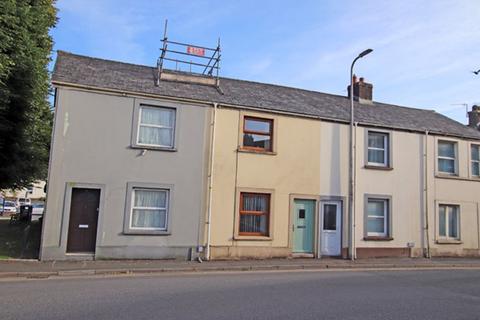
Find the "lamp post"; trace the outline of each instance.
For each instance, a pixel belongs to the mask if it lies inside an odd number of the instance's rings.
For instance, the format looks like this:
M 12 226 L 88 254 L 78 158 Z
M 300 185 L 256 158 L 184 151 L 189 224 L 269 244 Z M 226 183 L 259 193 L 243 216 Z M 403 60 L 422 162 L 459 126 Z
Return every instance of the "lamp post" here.
M 361 58 L 367 55 L 373 51 L 373 49 L 367 49 L 359 54 L 353 61 L 351 65 L 350 72 L 350 127 L 349 150 L 349 206 L 350 234 L 350 247 L 349 245 L 350 252 L 350 256 L 351 260 L 355 260 L 356 256 L 355 243 L 355 193 L 354 187 L 355 185 L 354 176 L 354 152 L 355 148 L 354 137 L 354 93 L 353 72 L 354 66 L 357 61 Z

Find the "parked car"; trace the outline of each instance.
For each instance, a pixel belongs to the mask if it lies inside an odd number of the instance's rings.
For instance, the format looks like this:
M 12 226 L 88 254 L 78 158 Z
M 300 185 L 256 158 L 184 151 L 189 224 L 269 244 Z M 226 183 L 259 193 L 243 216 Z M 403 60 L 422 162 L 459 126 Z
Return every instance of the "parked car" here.
M 32 221 L 38 220 L 39 218 L 43 216 L 44 210 L 44 203 L 34 203 L 32 206 Z
M 17 207 L 14 201 L 6 201 L 4 202 L 3 215 L 5 215 L 7 216 L 18 213 L 17 212 Z

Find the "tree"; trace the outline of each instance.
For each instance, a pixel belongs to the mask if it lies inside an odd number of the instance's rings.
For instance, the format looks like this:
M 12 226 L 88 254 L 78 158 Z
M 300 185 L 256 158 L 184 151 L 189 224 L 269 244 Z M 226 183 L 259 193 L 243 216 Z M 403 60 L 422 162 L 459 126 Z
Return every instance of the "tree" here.
M 35 180 L 46 179 L 47 174 L 51 132 L 53 118 L 48 97 L 50 88 L 49 81 L 48 65 L 53 43 L 49 31 L 56 23 L 56 9 L 54 5 L 55 0 L 0 0 L 0 189 L 7 188 L 19 188 L 28 186 Z

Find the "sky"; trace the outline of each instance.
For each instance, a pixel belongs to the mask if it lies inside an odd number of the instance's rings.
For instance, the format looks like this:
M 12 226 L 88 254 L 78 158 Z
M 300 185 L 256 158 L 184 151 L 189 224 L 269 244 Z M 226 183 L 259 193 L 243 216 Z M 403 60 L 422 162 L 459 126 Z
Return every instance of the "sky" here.
M 215 47 L 220 37 L 222 56 L 220 76 L 277 84 L 342 95 L 346 95 L 351 61 L 364 49 L 373 48 L 373 52 L 356 63 L 355 73 L 374 85 L 374 101 L 434 110 L 463 123 L 467 123 L 464 103 L 471 105 L 480 102 L 480 75 L 475 76 L 471 71 L 480 69 L 480 0 L 399 0 L 395 1 L 343 0 L 289 1 L 283 0 L 245 1 L 101 0 L 57 0 L 59 21 L 51 33 L 55 42 L 54 49 L 107 59 L 154 66 L 159 55 L 164 29 L 165 19 L 168 19 L 168 38 L 175 41 L 186 42 L 208 47 Z

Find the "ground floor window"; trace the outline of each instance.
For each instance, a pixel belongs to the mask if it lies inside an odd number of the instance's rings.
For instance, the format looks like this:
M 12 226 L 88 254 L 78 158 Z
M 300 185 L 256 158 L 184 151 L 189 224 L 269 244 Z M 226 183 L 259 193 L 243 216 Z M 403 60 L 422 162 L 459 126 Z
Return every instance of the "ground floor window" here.
M 439 204 L 439 215 L 438 224 L 439 236 L 440 238 L 458 240 L 459 238 L 459 205 L 453 205 Z
M 268 236 L 269 234 L 270 204 L 270 194 L 256 193 L 242 193 L 240 195 L 240 212 L 239 235 Z
M 169 190 L 163 189 L 156 189 L 134 188 L 133 189 L 131 197 L 130 227 L 131 229 L 148 230 L 155 230 L 166 231 L 167 229 L 168 210 Z
M 388 226 L 389 214 L 389 199 L 375 198 L 367 198 L 367 203 L 366 210 L 367 208 L 366 226 L 366 230 L 367 236 L 378 237 L 387 237 L 389 234 Z

